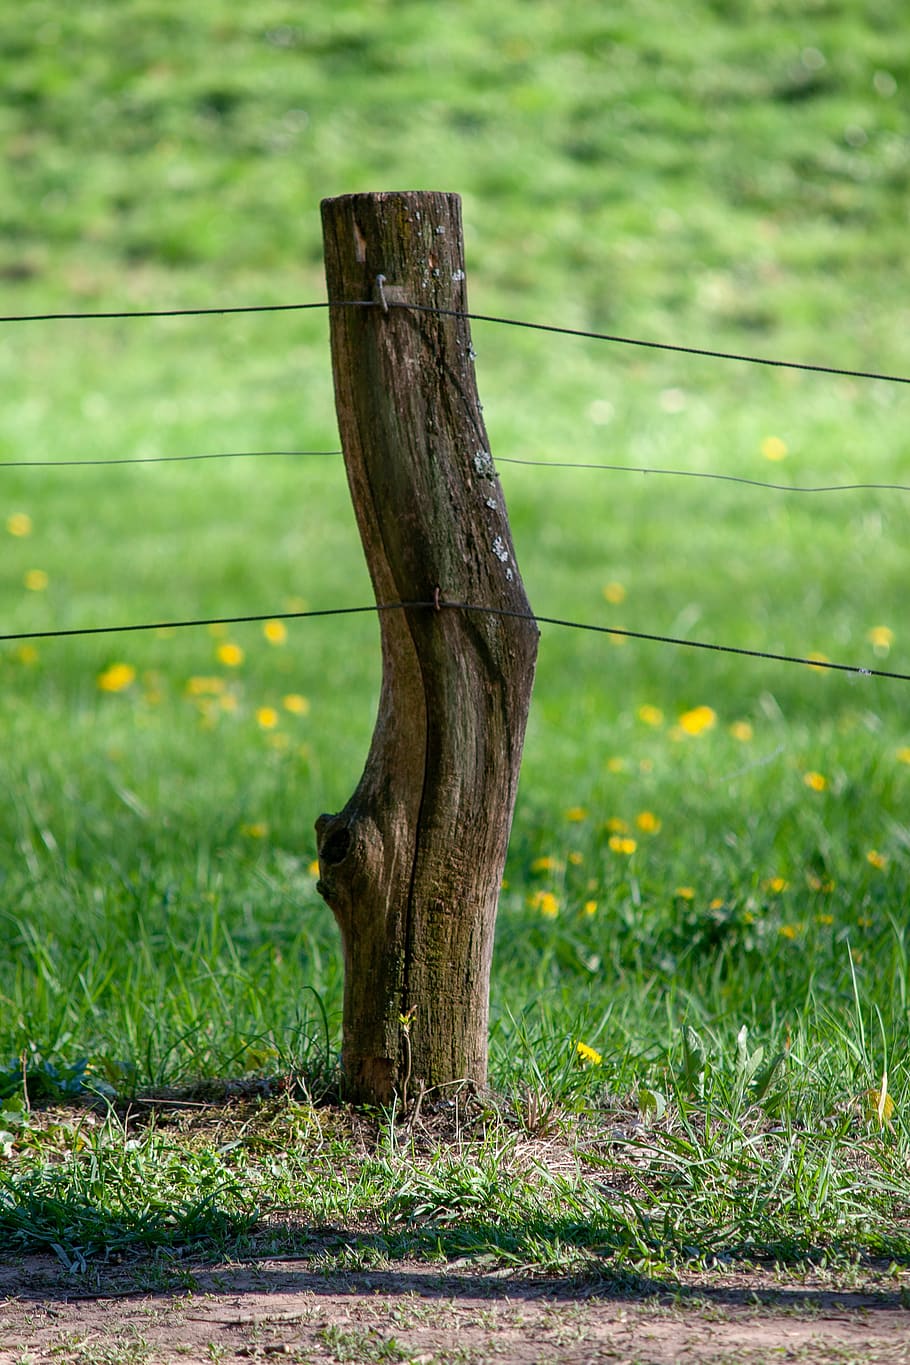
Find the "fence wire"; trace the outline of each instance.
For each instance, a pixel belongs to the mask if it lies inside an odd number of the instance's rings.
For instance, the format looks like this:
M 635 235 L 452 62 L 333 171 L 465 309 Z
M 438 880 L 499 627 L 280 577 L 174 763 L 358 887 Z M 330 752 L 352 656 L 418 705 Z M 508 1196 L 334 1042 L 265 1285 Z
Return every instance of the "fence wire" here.
M 178 317 L 247 314 L 327 309 L 330 305 L 323 301 L 305 303 L 196 307 L 173 309 L 129 310 L 90 312 L 51 312 L 40 314 L 16 315 L 0 315 L 0 323 L 19 323 L 57 321 L 129 320 L 147 318 L 173 318 Z
M 861 676 L 910 682 L 910 674 L 865 667 L 860 665 L 779 653 L 578 621 L 459 601 L 448 601 L 441 597 L 432 601 L 418 600 L 339 608 L 220 617 L 174 620 L 0 634 L 0 643 L 42 639 L 53 639 L 203 627 L 344 616 L 405 610 L 459 610 L 469 613 L 487 615 L 647 642 L 745 657 Z
M 520 612 L 473 603 L 437 600 L 413 601 L 315 610 L 147 622 L 0 634 L 0 643 L 64 638 L 351 615 L 410 609 L 454 610 L 527 620 L 532 623 L 714 652 L 876 678 L 910 682 L 910 674 L 821 659 L 790 655 Z M 391 301 L 357 300 L 346 301 L 95 312 L 66 312 L 0 316 L 0 323 L 218 316 L 315 310 L 335 307 L 399 309 L 642 348 L 851 378 L 910 384 L 910 378 L 899 375 L 662 342 L 486 314 Z M 871 490 L 910 492 L 910 485 L 895 483 L 857 483 L 808 486 L 773 483 L 730 474 L 606 464 L 592 464 L 500 457 L 499 463 L 530 466 L 601 470 L 605 472 L 718 480 L 783 492 L 818 493 Z M 286 450 L 54 461 L 0 461 L 0 468 L 56 467 L 170 463 L 219 459 L 258 458 L 274 455 L 339 456 L 342 451 Z
M 636 474 L 643 476 L 685 478 L 728 482 L 756 488 L 789 493 L 816 494 L 853 491 L 885 491 L 910 492 L 910 485 L 894 482 L 862 482 L 813 486 L 777 483 L 713 471 L 696 471 L 654 467 L 497 456 L 495 463 L 546 469 L 567 469 Z M 200 461 L 278 457 L 342 457 L 343 451 L 339 448 L 327 450 L 299 449 L 201 453 L 184 455 L 119 457 L 103 459 L 39 460 L 0 461 L 0 469 L 95 467 L 174 463 Z
M 738 362 L 762 366 L 791 369 L 823 374 L 903 384 L 910 384 L 910 377 L 883 372 L 862 370 L 706 348 L 677 343 L 663 342 L 498 316 L 455 310 L 444 310 L 421 305 L 389 301 L 388 308 L 403 308 L 419 312 L 426 312 L 554 334 L 589 339 L 621 345 Z
M 44 460 L 10 461 L 0 461 L 0 468 L 52 468 L 117 466 L 139 464 L 155 464 L 228 459 L 261 458 L 272 456 L 323 457 L 342 455 L 341 449 L 328 450 L 280 450 L 208 453 L 187 455 L 122 457 L 106 459 L 79 459 L 55 461 Z
M 888 483 L 862 482 L 813 486 L 775 483 L 742 476 L 709 471 L 697 471 L 625 465 L 541 460 L 524 458 L 496 456 L 496 463 L 545 468 L 577 469 L 618 473 L 628 473 L 646 476 L 686 478 L 729 482 L 757 488 L 790 493 L 816 494 L 866 490 L 910 492 L 910 485 L 899 483 Z
M 163 631 L 197 627 L 220 626 L 311 618 L 345 616 L 421 607 L 433 607 L 435 603 L 415 601 L 299 611 L 263 613 L 248 615 L 168 620 L 89 627 L 57 629 L 0 634 L 0 643 L 42 639 L 55 639 L 136 632 Z
M 778 368 L 901 384 L 910 384 L 910 376 L 771 357 L 633 337 L 463 310 L 448 309 L 408 302 L 370 300 L 341 300 L 295 303 L 89 312 L 56 312 L 22 315 L 0 315 L 0 324 L 55 321 L 83 321 L 250 314 L 316 310 L 336 308 L 393 309 L 488 323 L 627 346 Z

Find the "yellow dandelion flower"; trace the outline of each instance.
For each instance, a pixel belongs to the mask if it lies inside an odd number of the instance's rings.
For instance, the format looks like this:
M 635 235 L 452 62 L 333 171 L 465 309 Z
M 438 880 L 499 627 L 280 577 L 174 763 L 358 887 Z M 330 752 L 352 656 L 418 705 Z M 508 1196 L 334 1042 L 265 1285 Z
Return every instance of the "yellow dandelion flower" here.
M 567 859 L 568 863 L 574 866 L 580 866 L 583 862 L 583 854 L 576 850 L 568 852 Z
M 706 705 L 701 705 L 683 713 L 679 719 L 679 726 L 686 735 L 696 736 L 715 726 L 717 718 L 716 713 L 711 707 Z
M 629 832 L 629 827 L 626 821 L 619 817 L 610 817 L 605 823 L 605 827 L 608 832 L 622 834 Z
M 286 643 L 288 634 L 287 629 L 283 621 L 279 620 L 270 620 L 264 624 L 263 629 L 264 636 L 268 643 L 278 646 L 282 645 Z
M 33 527 L 32 519 L 28 514 L 22 513 L 17 513 L 9 516 L 6 522 L 6 527 L 9 534 L 18 538 L 24 538 L 31 534 Z
M 888 626 L 880 625 L 870 629 L 867 636 L 877 654 L 887 655 L 894 640 L 894 632 Z
M 18 647 L 16 651 L 15 656 L 19 662 L 25 665 L 33 665 L 38 661 L 39 655 L 37 648 L 29 644 L 23 644 Z
M 654 813 L 649 810 L 644 810 L 637 815 L 635 821 L 636 825 L 642 832 L 649 833 L 656 833 L 660 831 L 662 822 Z
M 273 729 L 278 725 L 280 717 L 278 711 L 274 708 L 270 706 L 260 706 L 255 713 L 256 720 L 260 727 L 269 730 Z
M 810 871 L 806 876 L 807 885 L 811 891 L 824 894 L 830 894 L 834 889 L 835 885 L 832 879 L 820 877 Z
M 753 727 L 748 721 L 740 720 L 735 722 L 729 727 L 729 731 L 732 737 L 739 742 L 744 743 L 750 742 L 753 738 Z
M 867 916 L 859 916 L 857 919 L 857 926 L 864 929 L 869 929 L 873 927 L 873 919 Z
M 588 810 L 582 806 L 574 806 L 565 811 L 565 819 L 570 822 L 584 822 L 588 817 Z
M 237 667 L 243 663 L 245 656 L 243 649 L 236 643 L 226 642 L 218 646 L 216 653 L 219 662 L 228 667 Z
M 774 462 L 778 462 L 782 460 L 787 456 L 788 448 L 785 442 L 780 438 L 776 436 L 767 436 L 762 440 L 760 448 L 762 456 L 767 459 Z
M 185 690 L 188 696 L 196 697 L 210 695 L 219 695 L 225 691 L 225 682 L 221 677 L 213 676 L 193 676 L 188 679 Z
M 709 902 L 709 910 L 716 911 L 721 909 L 725 906 L 725 902 L 722 898 L 716 897 Z
M 288 694 L 283 699 L 282 704 L 285 710 L 292 714 L 300 716 L 305 716 L 309 714 L 311 708 L 309 700 L 305 696 L 298 694 Z
M 861 1098 L 864 1118 L 870 1123 L 877 1123 L 879 1127 L 889 1126 L 896 1108 L 893 1099 L 886 1089 L 882 1091 L 875 1088 L 867 1089 Z
M 24 585 L 27 590 L 37 592 L 46 590 L 49 584 L 49 576 L 45 570 L 36 568 L 27 571 L 24 577 Z
M 789 886 L 789 882 L 783 876 L 776 876 L 767 881 L 765 885 L 767 890 L 774 894 L 782 894 Z
M 622 757 L 614 756 L 608 759 L 606 765 L 608 771 L 613 774 L 617 774 L 623 772 L 626 766 L 626 762 Z M 910 749 L 906 750 L 908 757 L 905 761 L 910 762 Z
M 828 784 L 825 776 L 818 772 L 814 771 L 808 771 L 803 776 L 803 782 L 807 787 L 816 792 L 821 792 L 825 790 Z
M 596 900 L 591 899 L 586 901 L 583 906 L 583 913 L 587 916 L 592 916 L 597 912 L 598 904 Z
M 593 1066 L 598 1066 L 602 1064 L 602 1055 L 593 1048 L 581 1041 L 577 1041 L 575 1050 L 577 1056 L 582 1063 Z
M 685 901 L 690 901 L 694 900 L 696 894 L 695 889 L 690 886 L 679 886 L 675 888 L 674 896 Z
M 792 941 L 797 937 L 798 931 L 796 926 L 789 924 L 780 925 L 778 932 L 781 937 Z
M 307 871 L 310 876 L 318 877 L 320 870 L 318 858 L 311 860 L 308 866 Z
M 622 584 L 616 581 L 611 581 L 606 584 L 603 589 L 603 595 L 607 602 L 613 605 L 621 604 L 626 599 L 626 589 Z
M 910 746 L 903 746 L 896 751 L 896 756 L 899 761 L 906 764 L 910 764 Z
M 618 834 L 614 834 L 609 837 L 608 844 L 609 848 L 613 851 L 625 855 L 631 855 L 636 851 L 637 843 L 635 839 L 630 837 Z
M 551 855 L 543 855 L 533 860 L 531 864 L 531 871 L 537 873 L 558 871 L 560 867 L 559 861 Z
M 637 713 L 638 719 L 647 725 L 654 727 L 660 726 L 663 722 L 664 717 L 661 709 L 651 704 L 646 703 L 639 706 Z
M 559 903 L 557 898 L 552 892 L 544 891 L 537 891 L 527 896 L 527 904 L 529 908 L 537 910 L 546 917 L 556 917 L 559 912 Z
M 825 671 L 823 665 L 830 662 L 827 655 L 819 651 L 811 651 L 805 656 L 809 662 L 809 666 L 815 669 L 815 671 Z
M 100 690 L 113 693 L 122 691 L 129 687 L 136 679 L 136 671 L 133 666 L 123 663 L 114 663 L 97 676 L 97 685 Z
M 815 921 L 818 925 L 825 926 L 831 926 L 834 922 L 834 916 L 829 913 L 821 913 L 815 916 Z
M 238 708 L 238 701 L 236 696 L 230 693 L 224 693 L 219 698 L 218 704 L 223 711 L 231 713 L 236 712 Z
M 866 854 L 866 859 L 869 864 L 878 870 L 882 870 L 886 868 L 888 860 L 885 855 L 874 849 L 870 849 Z
M 268 833 L 268 825 L 264 822 L 255 822 L 242 825 L 240 831 L 244 836 L 255 839 L 261 839 L 266 837 Z

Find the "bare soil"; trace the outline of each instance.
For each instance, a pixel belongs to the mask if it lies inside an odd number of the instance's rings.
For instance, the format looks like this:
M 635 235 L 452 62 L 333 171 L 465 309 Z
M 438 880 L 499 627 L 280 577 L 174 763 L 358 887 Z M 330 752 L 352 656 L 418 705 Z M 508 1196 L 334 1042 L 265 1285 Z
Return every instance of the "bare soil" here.
M 182 1266 L 163 1275 L 118 1271 L 73 1275 L 52 1258 L 34 1257 L 0 1268 L 0 1365 L 69 1361 L 77 1365 L 180 1361 L 195 1365 L 215 1360 L 284 1359 L 301 1362 L 401 1361 L 424 1365 L 488 1362 L 541 1363 L 623 1362 L 627 1363 L 803 1361 L 839 1363 L 910 1362 L 910 1276 L 869 1272 L 838 1279 L 820 1272 L 798 1280 L 774 1273 L 736 1272 L 689 1277 L 675 1283 L 641 1281 L 623 1289 L 415 1264 L 379 1272 L 320 1274 L 298 1260 L 263 1260 L 251 1265 Z
M 727 1362 L 806 1361 L 835 1365 L 910 1365 L 910 1268 L 869 1267 L 837 1272 L 733 1268 L 660 1280 L 556 1279 L 478 1268 L 477 1263 L 396 1262 L 393 1268 L 342 1271 L 314 1266 L 313 1255 L 338 1247 L 326 1229 L 313 1229 L 312 1254 L 231 1263 L 154 1259 L 105 1266 L 92 1261 L 77 1274 L 49 1255 L 0 1260 L 0 1365 L 144 1365 L 282 1359 L 298 1362 L 409 1362 L 413 1365 L 479 1365 L 486 1362 L 544 1365 L 613 1362 L 628 1365 L 717 1365 Z M 182 1132 L 223 1136 L 264 1115 L 243 1095 L 213 1106 L 210 1100 L 170 1116 Z M 409 1130 L 415 1149 L 454 1138 L 446 1112 L 426 1108 L 419 1127 Z M 333 1118 L 366 1153 L 376 1148 L 376 1128 L 352 1111 L 338 1111 Z M 526 1145 L 535 1158 L 555 1170 L 565 1154 L 559 1139 Z M 169 1120 L 168 1103 L 158 1098 L 151 1107 L 160 1126 Z M 144 1122 L 142 1107 L 134 1106 L 126 1125 Z

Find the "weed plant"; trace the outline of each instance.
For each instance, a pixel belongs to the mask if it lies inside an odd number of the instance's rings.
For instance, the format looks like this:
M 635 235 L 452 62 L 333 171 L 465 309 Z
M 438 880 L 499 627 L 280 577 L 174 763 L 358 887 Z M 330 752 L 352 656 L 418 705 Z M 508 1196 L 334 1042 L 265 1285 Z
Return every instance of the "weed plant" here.
M 372 1165 L 288 1100 L 263 1159 L 256 1143 L 184 1153 L 192 1187 L 180 1194 L 171 1143 L 102 1128 L 51 1141 L 35 1107 L 87 1088 L 114 1100 L 208 1077 L 289 1076 L 317 1091 L 332 1082 L 342 979 L 336 930 L 315 889 L 313 820 L 351 793 L 369 742 L 379 681 L 376 621 L 354 617 L 0 644 L 0 1098 L 7 1165 L 0 1172 L 0 1238 L 16 1249 L 55 1245 L 70 1259 L 125 1247 L 254 1245 L 261 1210 L 296 1207 L 271 1240 L 300 1247 L 302 1224 L 372 1218 L 371 1242 L 320 1245 L 320 1257 L 485 1254 L 541 1269 L 660 1264 L 713 1256 L 907 1257 L 908 683 L 545 626 L 494 958 L 489 1146 L 434 1156 L 398 1149 Z M 910 172 L 910 58 L 898 3 L 696 4 L 680 15 L 663 0 L 612 13 L 579 4 L 309 4 L 303 19 L 280 5 L 89 3 L 67 7 L 26 0 L 0 16 L 9 182 L 0 196 L 0 265 L 5 315 L 307 301 L 323 297 L 317 201 L 343 191 L 423 186 L 463 193 L 471 305 L 479 311 L 682 344 L 910 375 L 910 345 L 900 293 Z M 540 615 L 910 674 L 906 618 L 907 421 L 905 387 L 558 337 L 475 323 L 478 382 L 528 593 Z M 371 600 L 340 459 L 333 454 L 26 469 L 21 463 L 337 448 L 324 313 L 218 317 L 3 324 L 0 330 L 0 599 L 4 634 L 363 605 Z M 552 1133 L 580 1154 L 571 1172 L 523 1162 L 521 1141 Z M 645 468 L 740 477 L 785 488 L 635 472 Z M 846 484 L 891 484 L 821 494 L 784 490 Z

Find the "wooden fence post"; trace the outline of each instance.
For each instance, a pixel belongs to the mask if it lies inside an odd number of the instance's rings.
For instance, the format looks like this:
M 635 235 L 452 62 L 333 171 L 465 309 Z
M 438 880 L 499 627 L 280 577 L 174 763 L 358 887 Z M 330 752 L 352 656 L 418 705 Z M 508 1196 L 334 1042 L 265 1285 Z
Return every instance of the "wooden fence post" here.
M 377 603 L 391 608 L 380 612 L 383 674 L 377 721 L 363 776 L 343 811 L 317 820 L 321 891 L 341 929 L 345 968 L 342 1060 L 348 1096 L 357 1103 L 387 1103 L 460 1078 L 482 1085 L 486 1078 L 489 980 L 494 928 L 535 666 L 538 635 L 519 575 L 502 494 L 491 457 L 476 390 L 469 326 L 467 308 L 459 196 L 453 194 L 410 192 L 348 195 L 323 201 L 322 210 L 336 403 L 349 485 Z M 460 610 L 458 602 L 518 613 L 518 617 Z

